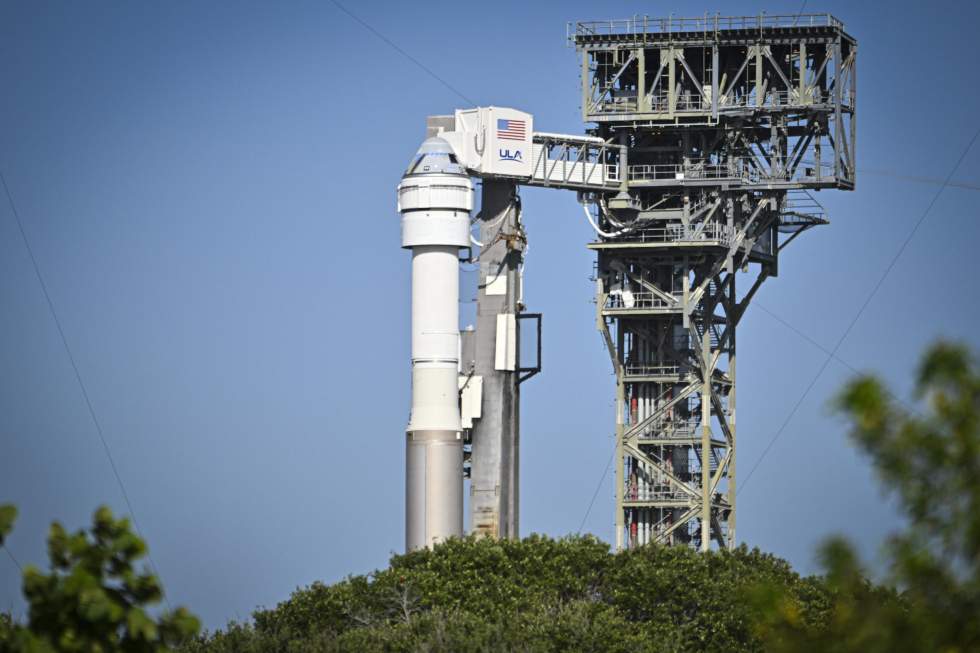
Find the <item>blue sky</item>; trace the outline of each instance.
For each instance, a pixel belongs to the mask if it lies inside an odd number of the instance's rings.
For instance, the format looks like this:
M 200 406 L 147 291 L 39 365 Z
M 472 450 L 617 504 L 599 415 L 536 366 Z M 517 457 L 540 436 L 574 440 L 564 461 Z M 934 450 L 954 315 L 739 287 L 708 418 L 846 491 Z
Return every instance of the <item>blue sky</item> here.
M 0 6 L 0 162 L 113 455 L 172 602 L 189 605 L 211 628 L 283 599 L 297 586 L 379 568 L 403 543 L 403 434 L 409 402 L 409 257 L 400 248 L 393 187 L 424 134 L 424 116 L 469 105 L 330 3 L 9 3 Z M 980 9 L 964 3 L 809 3 L 807 9 L 835 13 L 859 42 L 858 191 L 819 194 L 833 222 L 795 241 L 757 302 L 829 350 L 838 340 L 940 187 L 875 173 L 944 179 L 976 128 L 975 35 Z M 531 188 L 522 193 L 531 248 L 525 291 L 529 310 L 545 312 L 545 371 L 522 389 L 522 531 L 562 535 L 578 530 L 611 451 L 613 376 L 593 320 L 590 235 L 572 194 Z M 44 536 L 51 519 L 81 528 L 99 503 L 126 510 L 8 205 L 0 215 L 0 499 L 20 505 L 21 519 L 8 546 L 21 563 L 45 564 Z M 581 133 L 577 60 L 564 41 L 566 20 L 712 12 L 716 5 L 638 3 L 414 3 L 410 12 L 367 0 L 348 8 L 476 103 L 512 106 L 531 112 L 542 131 Z M 827 402 L 852 372 L 833 360 L 739 496 L 739 537 L 812 572 L 814 546 L 829 533 L 845 533 L 871 558 L 897 518 Z M 974 190 L 947 188 L 838 352 L 854 368 L 877 371 L 904 394 L 922 347 L 941 335 L 978 346 L 974 251 L 979 235 Z M 827 356 L 762 310 L 749 310 L 739 329 L 739 469 L 751 469 Z M 608 540 L 612 535 L 613 489 L 608 475 L 584 528 Z M 17 570 L 0 558 L 0 607 L 22 611 Z M 796 13 L 800 2 L 725 3 L 726 14 Z M 955 179 L 980 183 L 980 146 L 968 153 Z M 466 274 L 463 297 L 472 297 L 476 279 Z

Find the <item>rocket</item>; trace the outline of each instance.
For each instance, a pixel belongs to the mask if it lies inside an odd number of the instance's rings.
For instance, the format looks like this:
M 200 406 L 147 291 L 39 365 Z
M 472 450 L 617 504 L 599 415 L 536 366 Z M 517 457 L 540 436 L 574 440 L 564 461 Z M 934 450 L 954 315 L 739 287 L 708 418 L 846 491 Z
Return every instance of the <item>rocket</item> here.
M 412 341 L 411 345 L 412 395 L 410 420 L 406 430 L 406 551 L 422 548 L 463 534 L 463 446 L 459 399 L 459 250 L 470 245 L 470 214 L 473 208 L 473 185 L 466 171 L 459 163 L 449 142 L 433 136 L 424 141 L 409 165 L 397 189 L 397 207 L 401 215 L 402 247 L 412 251 Z

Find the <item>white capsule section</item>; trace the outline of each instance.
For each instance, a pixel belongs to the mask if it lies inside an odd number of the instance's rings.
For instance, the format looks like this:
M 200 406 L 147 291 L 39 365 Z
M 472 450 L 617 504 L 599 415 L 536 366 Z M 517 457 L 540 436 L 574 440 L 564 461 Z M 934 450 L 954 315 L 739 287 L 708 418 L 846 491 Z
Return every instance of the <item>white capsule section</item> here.
M 463 460 L 458 383 L 459 333 L 459 248 L 469 246 L 469 220 L 472 207 L 472 185 L 464 170 L 457 163 L 450 147 L 443 139 L 431 138 L 423 143 L 398 187 L 398 208 L 402 215 L 402 247 L 412 249 L 412 406 L 406 437 L 406 549 L 411 550 L 431 545 L 463 534 Z

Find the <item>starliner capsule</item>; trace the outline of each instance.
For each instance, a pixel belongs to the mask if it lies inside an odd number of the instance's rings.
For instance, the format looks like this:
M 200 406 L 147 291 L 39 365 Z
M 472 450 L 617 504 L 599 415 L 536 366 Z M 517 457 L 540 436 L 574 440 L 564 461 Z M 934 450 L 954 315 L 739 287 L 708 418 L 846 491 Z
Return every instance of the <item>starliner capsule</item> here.
M 459 251 L 470 243 L 470 216 L 473 206 L 473 185 L 446 139 L 432 137 L 424 141 L 405 173 L 398 187 L 398 210 L 402 217 L 402 247 L 412 250 L 412 399 L 410 420 L 406 430 L 406 549 L 411 550 L 433 545 L 447 538 L 463 535 L 463 455 L 458 384 L 459 336 Z

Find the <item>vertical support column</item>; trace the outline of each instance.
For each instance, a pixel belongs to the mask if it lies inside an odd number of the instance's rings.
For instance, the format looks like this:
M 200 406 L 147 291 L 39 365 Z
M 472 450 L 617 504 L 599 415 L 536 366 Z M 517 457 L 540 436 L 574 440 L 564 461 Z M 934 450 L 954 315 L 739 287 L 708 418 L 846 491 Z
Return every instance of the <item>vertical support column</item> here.
M 807 96 L 807 80 L 808 74 L 806 40 L 801 40 L 799 47 L 799 92 L 799 102 L 802 104 L 812 104 L 811 100 Z
M 691 311 L 690 304 L 690 262 L 687 256 L 684 256 L 682 260 L 683 271 L 682 288 L 682 301 L 683 305 L 682 320 L 682 325 L 685 330 L 689 329 L 690 325 L 690 315 Z
M 833 54 L 835 71 L 834 82 L 834 138 L 833 145 L 835 158 L 834 169 L 835 179 L 840 179 L 842 150 L 844 146 L 842 142 L 842 117 L 841 113 L 842 93 L 841 77 L 842 73 L 840 36 L 838 36 L 833 45 Z
M 666 52 L 669 58 L 668 63 L 668 112 L 670 117 L 673 117 L 676 110 L 676 53 L 672 45 L 667 47 Z M 665 51 L 661 50 L 662 54 Z
M 849 172 L 850 181 L 856 184 L 856 124 L 856 78 L 857 72 L 856 57 L 851 56 L 851 60 L 849 77 L 850 81 L 850 91 L 849 104 L 850 108 L 849 121 L 850 147 L 850 154 L 851 166 Z M 852 44 L 852 54 L 856 46 Z
M 648 105 L 646 101 L 646 73 L 645 48 L 641 46 L 635 51 L 638 61 L 637 99 L 636 111 L 640 113 L 644 113 L 648 111 Z
M 770 124 L 770 135 L 769 140 L 771 147 L 771 159 L 770 168 L 771 172 L 774 177 L 782 177 L 784 168 L 783 157 L 783 149 L 780 142 L 780 131 L 777 121 L 774 117 Z
M 624 503 L 625 465 L 623 446 L 624 425 L 623 416 L 625 409 L 624 400 L 624 385 L 621 372 L 617 370 L 616 407 L 616 436 L 615 462 L 616 466 L 615 483 L 615 502 L 616 506 L 615 515 L 615 524 L 616 536 L 615 541 L 616 551 L 623 550 L 623 536 L 625 525 Z
M 590 107 L 592 92 L 592 80 L 589 71 L 589 63 L 590 51 L 586 49 L 582 49 L 581 79 L 582 97 L 581 101 L 582 119 L 587 122 Z
M 814 156 L 815 178 L 818 183 L 822 180 L 822 148 L 821 143 L 826 126 L 822 121 L 816 125 L 818 130 L 814 137 Z
M 720 93 L 719 84 L 719 73 L 718 69 L 719 61 L 718 44 L 712 45 L 712 88 L 711 103 L 712 119 L 718 120 L 718 102 Z
M 615 530 L 615 547 L 617 551 L 624 549 L 623 539 L 625 524 L 624 502 L 625 466 L 623 439 L 625 429 L 624 423 L 625 397 L 622 362 L 623 332 L 617 325 L 615 342 L 614 342 L 602 310 L 608 298 L 603 278 L 607 270 L 607 261 L 603 253 L 598 253 L 598 272 L 596 280 L 596 327 L 602 336 L 609 354 L 616 376 L 616 392 L 615 447 L 614 460 L 616 465 L 615 478 L 615 514 L 614 518 Z
M 763 86 L 763 47 L 761 43 L 753 46 L 756 59 L 755 64 L 755 84 L 756 106 L 760 107 L 763 105 L 765 93 Z
M 701 550 L 706 551 L 710 550 L 711 517 L 711 475 L 710 471 L 711 451 L 711 404 L 711 379 L 712 373 L 710 335 L 710 324 L 713 311 L 706 311 L 704 318 L 704 327 L 701 346 L 702 368 L 701 413 L 702 428 L 701 449 Z M 702 305 L 706 307 L 711 305 L 710 298 L 704 298 Z
M 472 433 L 470 525 L 472 532 L 493 537 L 514 538 L 519 536 L 519 395 L 517 382 L 516 357 L 516 325 L 520 289 L 519 270 L 521 254 L 505 236 L 516 235 L 519 229 L 515 200 L 515 186 L 512 182 L 487 179 L 483 181 L 480 232 L 481 241 L 479 283 L 475 353 L 475 374 L 483 378 L 482 417 L 474 422 Z
M 624 131 L 618 135 L 619 147 L 619 152 L 618 163 L 620 171 L 620 191 L 624 193 L 628 192 L 630 175 L 629 174 L 628 141 L 628 134 Z
M 736 458 L 737 454 L 736 439 L 736 335 L 737 315 L 736 274 L 730 274 L 729 308 L 726 308 L 729 352 L 728 357 L 728 373 L 731 383 L 728 399 L 729 425 L 731 440 L 729 444 L 730 458 L 727 475 L 728 480 L 727 495 L 730 510 L 727 521 L 728 525 L 727 542 L 728 549 L 734 549 L 736 542 L 736 496 L 737 492 L 736 481 Z

